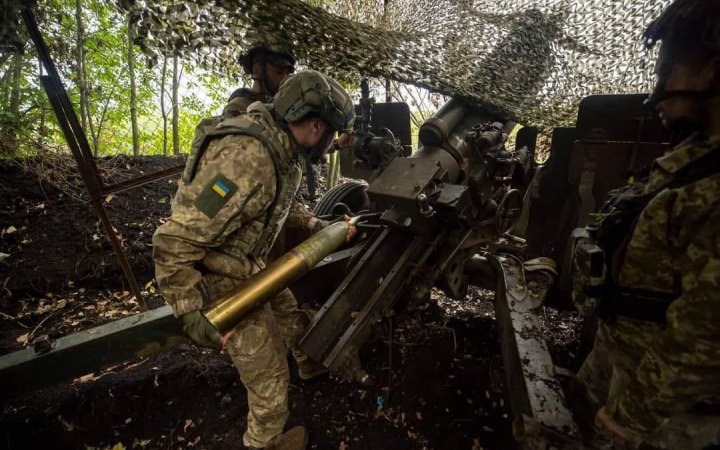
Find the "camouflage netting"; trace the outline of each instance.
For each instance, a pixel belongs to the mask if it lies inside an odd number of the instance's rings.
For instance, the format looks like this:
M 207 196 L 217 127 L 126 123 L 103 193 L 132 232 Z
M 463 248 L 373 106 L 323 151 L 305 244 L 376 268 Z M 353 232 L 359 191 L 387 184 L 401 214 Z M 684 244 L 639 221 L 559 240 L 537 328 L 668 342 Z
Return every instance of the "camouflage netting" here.
M 652 83 L 652 59 L 643 52 L 640 37 L 646 25 L 668 4 L 670 0 L 505 0 L 385 0 L 365 1 L 343 0 L 305 2 L 298 0 L 116 0 L 120 9 L 130 14 L 137 27 L 138 42 L 153 61 L 160 54 L 179 54 L 199 60 L 201 64 L 215 71 L 236 76 L 242 71 L 236 59 L 249 46 L 247 30 L 293 43 L 298 57 L 305 66 L 323 71 L 343 80 L 356 80 L 363 76 L 385 77 L 445 94 L 462 96 L 503 117 L 548 127 L 574 123 L 577 103 L 586 95 L 600 93 L 624 93 L 648 91 Z

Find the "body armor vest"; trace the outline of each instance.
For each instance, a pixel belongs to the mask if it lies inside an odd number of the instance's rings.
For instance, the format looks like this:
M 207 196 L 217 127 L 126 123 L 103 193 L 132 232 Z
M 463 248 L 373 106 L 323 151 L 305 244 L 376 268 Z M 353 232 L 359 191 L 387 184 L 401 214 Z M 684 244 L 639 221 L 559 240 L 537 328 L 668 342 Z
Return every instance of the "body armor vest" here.
M 263 218 L 248 223 L 231 235 L 226 242 L 227 250 L 225 254 L 236 257 L 252 256 L 257 262 L 264 261 L 286 219 L 300 185 L 302 173 L 296 157 L 288 158 L 283 145 L 271 130 L 246 115 L 224 118 L 219 116 L 203 119 L 196 128 L 190 153 L 182 179 L 184 183 L 189 183 L 194 179 L 199 163 L 211 140 L 229 135 L 246 135 L 258 139 L 267 151 L 272 160 L 276 175 L 276 189 L 274 198 Z
M 624 187 L 613 192 L 601 211 L 604 217 L 597 228 L 590 231 L 590 236 L 603 251 L 605 267 L 605 282 L 599 285 L 585 288 L 585 294 L 599 299 L 598 306 L 598 316 L 606 320 L 619 316 L 664 324 L 666 311 L 672 301 L 681 295 L 680 273 L 675 281 L 675 285 L 672 293 L 620 286 L 618 282 L 626 250 L 642 212 L 652 199 L 665 189 L 677 189 L 691 184 L 720 172 L 720 149 L 716 148 L 678 171 L 672 180 L 650 192 L 643 192 L 643 183 Z

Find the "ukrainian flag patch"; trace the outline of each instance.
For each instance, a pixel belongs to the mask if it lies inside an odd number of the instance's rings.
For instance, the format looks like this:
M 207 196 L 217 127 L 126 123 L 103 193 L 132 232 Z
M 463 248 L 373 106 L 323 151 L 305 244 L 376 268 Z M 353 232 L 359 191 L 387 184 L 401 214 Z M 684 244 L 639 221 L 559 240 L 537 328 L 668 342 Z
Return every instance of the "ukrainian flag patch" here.
M 219 172 L 218 174 L 211 178 L 209 181 L 198 195 L 193 203 L 195 207 L 211 219 L 215 217 L 233 195 L 237 192 L 238 188 L 236 184 Z
M 212 188 L 217 194 L 224 198 L 230 192 L 230 188 L 220 180 L 218 180 L 213 184 Z

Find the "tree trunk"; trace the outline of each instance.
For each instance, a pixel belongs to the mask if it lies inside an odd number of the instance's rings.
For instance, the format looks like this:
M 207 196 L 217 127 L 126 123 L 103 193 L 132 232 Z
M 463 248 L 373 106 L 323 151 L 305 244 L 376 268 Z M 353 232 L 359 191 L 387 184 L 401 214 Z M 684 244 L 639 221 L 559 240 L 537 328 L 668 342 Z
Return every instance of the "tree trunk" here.
M 80 100 L 81 124 L 83 129 L 87 129 L 88 109 L 87 89 L 85 81 L 85 72 L 84 68 L 85 64 L 84 41 L 84 30 L 82 16 L 82 4 L 81 0 L 76 0 L 75 5 L 76 33 L 76 72 L 77 82 Z
M 11 88 L 10 84 L 11 84 L 14 71 L 14 65 L 12 61 L 7 69 L 0 78 L 1 83 L 2 81 L 2 101 L 4 104 L 8 104 L 10 100 Z
M 133 42 L 134 36 L 134 28 L 131 22 L 128 20 L 128 68 L 130 76 L 130 108 L 131 118 L 132 134 L 133 156 L 139 156 L 139 135 L 137 119 L 137 98 L 136 77 L 134 63 L 134 46 Z
M 9 99 L 9 111 L 16 112 L 19 110 L 21 101 L 21 85 L 20 81 L 22 74 L 22 55 L 18 53 L 14 55 L 12 70 Z M 11 157 L 17 154 L 19 142 L 17 138 L 17 131 L 16 127 L 22 118 L 16 115 L 15 119 L 0 131 L 0 153 Z
M 40 110 L 40 119 L 39 140 L 39 144 L 42 146 L 45 142 L 45 137 L 47 133 L 46 124 L 45 98 L 45 94 L 41 91 L 38 95 L 38 102 Z M 44 73 L 44 68 L 41 60 L 38 58 L 38 73 L 41 78 Z
M 172 103 L 173 113 L 172 117 L 173 147 L 173 154 L 177 156 L 180 152 L 179 139 L 179 107 L 178 96 L 180 76 L 179 71 L 179 60 L 178 56 L 173 56 L 173 74 L 172 97 Z
M 167 56 L 163 57 L 163 62 L 161 76 L 160 103 L 163 126 L 163 136 L 162 140 L 163 150 L 163 155 L 167 156 L 168 145 L 167 120 L 167 114 L 165 102 L 166 86 L 167 64 Z

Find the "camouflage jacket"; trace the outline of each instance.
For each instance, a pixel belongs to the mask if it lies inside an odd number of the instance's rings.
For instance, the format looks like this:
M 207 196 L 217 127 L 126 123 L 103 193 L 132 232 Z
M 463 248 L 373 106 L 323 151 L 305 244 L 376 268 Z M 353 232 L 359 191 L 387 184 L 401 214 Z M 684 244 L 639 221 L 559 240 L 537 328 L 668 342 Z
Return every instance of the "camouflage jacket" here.
M 667 327 L 621 318 L 614 323 L 605 325 L 609 331 L 611 358 L 634 370 L 625 389 L 608 399 L 606 409 L 611 417 L 620 424 L 642 436 L 657 428 L 665 419 L 687 411 L 700 402 L 716 402 L 720 394 L 720 175 L 716 173 L 698 181 L 673 189 L 662 189 L 650 202 L 642 212 L 627 248 L 619 274 L 619 281 L 622 286 L 681 293 L 666 311 Z M 711 151 L 720 151 L 720 134 L 710 138 L 691 137 L 655 161 L 645 191 L 649 193 L 657 190 L 670 181 L 679 170 Z
M 188 161 L 197 160 L 193 167 L 187 168 L 172 204 L 171 217 L 158 228 L 153 237 L 153 254 L 157 282 L 163 295 L 177 316 L 200 309 L 233 288 L 248 276 L 264 267 L 264 257 L 284 222 L 291 226 L 305 226 L 312 216 L 304 207 L 294 201 L 301 180 L 301 170 L 297 158 L 290 149 L 289 136 L 276 125 L 268 106 L 256 102 L 249 109 L 247 114 L 224 120 L 219 127 L 250 123 L 261 124 L 263 136 L 270 137 L 264 141 L 245 134 L 228 134 L 210 138 L 201 155 L 194 159 L 192 154 Z M 264 142 L 277 143 L 269 148 Z M 278 173 L 282 178 L 280 184 L 277 179 Z

